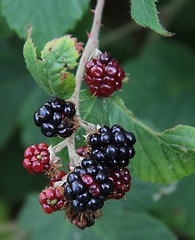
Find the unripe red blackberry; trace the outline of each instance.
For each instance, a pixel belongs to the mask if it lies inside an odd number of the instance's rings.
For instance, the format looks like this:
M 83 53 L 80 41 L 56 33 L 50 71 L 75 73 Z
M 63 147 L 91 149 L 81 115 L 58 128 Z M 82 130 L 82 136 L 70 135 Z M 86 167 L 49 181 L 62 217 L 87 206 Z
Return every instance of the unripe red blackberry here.
M 58 187 L 54 188 L 55 187 L 51 187 L 44 189 L 39 195 L 39 201 L 42 206 L 43 211 L 48 214 L 50 214 L 56 211 L 60 210 L 64 208 L 65 201 L 64 196 L 63 189 L 62 187 Z
M 48 150 L 48 145 L 45 143 L 39 143 L 41 144 L 36 144 L 29 147 L 24 151 L 24 156 L 23 165 L 27 170 L 30 174 L 41 173 L 48 171 L 49 171 L 50 167 L 50 154 Z
M 130 190 L 131 186 L 131 176 L 129 170 L 126 168 L 115 168 L 117 169 L 113 169 L 109 174 L 109 179 L 113 182 L 114 188 L 113 193 L 108 196 L 107 198 L 110 199 L 120 199 L 124 197 L 126 192 L 127 192 Z
M 72 135 L 73 132 L 77 129 L 78 125 L 78 123 L 76 117 L 75 118 L 76 111 L 74 103 L 55 97 L 51 101 L 46 103 L 41 107 L 38 110 L 34 115 L 34 121 L 37 126 L 41 128 L 41 132 L 47 137 L 53 137 L 58 135 L 59 137 L 66 138 Z
M 125 75 L 124 71 L 119 65 L 118 61 L 111 57 L 111 55 L 105 52 L 106 53 L 102 53 L 95 58 L 93 58 L 88 62 L 87 63 L 85 67 L 86 72 L 85 77 L 85 81 L 88 85 L 89 86 L 89 90 L 93 96 L 94 95 L 99 96 L 106 97 L 110 96 L 113 92 L 120 89 L 122 85 L 122 81 L 125 77 Z
M 113 185 L 112 181 L 108 179 L 107 171 L 105 167 L 101 164 L 97 164 L 95 160 L 88 158 L 84 158 L 81 163 L 81 166 L 75 167 L 73 171 L 67 176 L 67 181 L 64 186 L 64 190 L 66 195 L 70 200 L 72 205 L 73 210 L 78 213 L 79 212 L 83 212 L 89 210 L 95 211 L 103 207 L 105 201 L 107 196 L 112 193 L 113 189 Z
M 66 173 L 62 171 L 57 171 L 54 175 L 53 174 L 51 178 L 50 176 L 50 183 L 49 181 L 50 185 L 50 186 L 54 186 L 55 183 L 62 180 L 63 177 L 66 176 Z
M 110 167 L 124 167 L 128 165 L 129 163 L 129 159 L 133 158 L 135 154 L 135 151 L 133 145 L 135 144 L 136 140 L 134 134 L 130 132 L 127 132 L 122 126 L 118 125 L 115 125 L 110 128 L 107 126 L 103 126 L 97 130 L 99 132 L 91 133 L 87 136 L 87 141 L 89 152 L 90 155 L 99 163 L 105 164 L 105 166 Z

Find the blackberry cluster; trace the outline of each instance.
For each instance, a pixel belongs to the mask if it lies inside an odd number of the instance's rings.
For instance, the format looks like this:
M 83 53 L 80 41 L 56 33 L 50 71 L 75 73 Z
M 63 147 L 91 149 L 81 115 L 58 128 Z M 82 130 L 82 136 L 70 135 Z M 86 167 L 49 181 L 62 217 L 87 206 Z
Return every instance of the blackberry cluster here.
M 35 112 L 34 117 L 34 121 L 37 126 L 41 128 L 41 133 L 47 137 L 53 137 L 58 135 L 59 136 L 63 138 L 66 138 L 72 135 L 72 134 L 77 127 L 77 122 L 75 117 L 76 111 L 75 106 L 72 102 L 68 101 L 65 101 L 62 99 L 55 97 L 50 102 L 46 102 L 44 105 L 39 108 L 37 112 Z
M 75 167 L 73 171 L 68 175 L 67 180 L 65 184 L 64 189 L 65 194 L 69 197 L 71 201 L 71 205 L 72 209 L 76 212 L 83 212 L 86 210 L 90 210 L 94 211 L 103 207 L 105 201 L 108 195 L 112 193 L 113 189 L 113 185 L 112 181 L 108 179 L 107 168 L 102 164 L 98 163 L 94 159 L 90 158 L 84 158 L 81 163 L 81 166 Z
M 133 158 L 135 154 L 135 151 L 133 147 L 136 141 L 134 134 L 130 132 L 125 131 L 123 127 L 119 125 L 115 125 L 110 128 L 106 126 L 102 126 L 98 131 L 97 133 L 93 133 L 88 136 L 87 142 L 90 149 L 90 153 L 89 154 L 99 163 L 101 163 L 110 168 L 111 167 L 124 167 L 128 165 L 129 163 L 129 159 Z
M 97 58 L 93 58 L 86 64 L 85 69 L 86 70 L 85 81 L 88 85 L 89 87 L 89 91 L 94 95 L 100 96 L 107 97 L 113 93 L 115 91 L 120 89 L 122 85 L 122 80 L 124 79 L 125 75 L 124 71 L 123 70 L 119 65 L 118 61 L 113 58 L 110 54 L 106 53 L 103 53 L 99 55 L 98 54 Z
M 48 150 L 48 145 L 45 143 L 41 143 L 39 144 L 35 144 L 27 148 L 24 152 L 23 166 L 30 174 L 41 173 L 45 172 L 50 170 L 50 154 Z

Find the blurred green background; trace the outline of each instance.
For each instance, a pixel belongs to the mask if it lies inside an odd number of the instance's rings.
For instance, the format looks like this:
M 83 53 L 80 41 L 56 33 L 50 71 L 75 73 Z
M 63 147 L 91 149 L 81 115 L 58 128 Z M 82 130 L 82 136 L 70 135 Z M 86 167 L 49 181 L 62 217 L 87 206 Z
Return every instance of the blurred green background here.
M 10 24 L 7 24 L 5 17 L 1 13 L 0 18 L 0 70 L 1 74 L 0 89 L 0 109 L 1 113 L 0 124 L 1 135 L 0 140 L 1 162 L 0 187 L 0 239 L 26 239 L 49 240 L 54 238 L 58 240 L 65 239 L 79 240 L 84 239 L 103 240 L 128 239 L 135 240 L 178 239 L 182 240 L 195 239 L 195 175 L 190 176 L 168 186 L 143 182 L 133 177 L 132 189 L 127 195 L 126 199 L 120 200 L 120 202 L 110 201 L 105 205 L 103 216 L 94 227 L 83 231 L 79 230 L 63 219 L 63 213 L 56 213 L 51 217 L 43 213 L 38 203 L 38 194 L 48 182 L 43 176 L 30 176 L 22 166 L 23 152 L 26 147 L 43 141 L 47 141 L 33 124 L 32 115 L 37 108 L 50 98 L 39 89 L 26 69 L 22 54 L 24 39 L 19 38 L 15 31 L 11 30 Z M 195 1 L 189 0 L 169 0 L 159 1 L 158 8 L 163 25 L 170 31 L 176 34 L 171 38 L 163 38 L 150 30 L 139 27 L 130 18 L 128 1 L 107 0 L 103 17 L 103 24 L 100 36 L 100 49 L 109 52 L 121 62 L 130 77 L 129 83 L 125 83 L 119 94 L 128 108 L 132 110 L 135 116 L 149 126 L 158 131 L 175 126 L 179 124 L 195 126 L 195 113 L 194 109 L 195 95 L 195 22 L 194 14 Z M 86 31 L 90 31 L 91 22 L 93 17 L 89 9 L 85 7 L 79 20 L 67 30 L 83 42 L 87 40 Z M 43 43 L 37 39 L 38 53 Z M 53 31 L 55 37 L 61 36 Z M 96 1 L 91 1 L 92 8 Z M 11 2 L 2 0 L 3 4 Z M 52 32 L 51 28 L 45 31 Z M 84 1 L 88 7 L 88 1 Z

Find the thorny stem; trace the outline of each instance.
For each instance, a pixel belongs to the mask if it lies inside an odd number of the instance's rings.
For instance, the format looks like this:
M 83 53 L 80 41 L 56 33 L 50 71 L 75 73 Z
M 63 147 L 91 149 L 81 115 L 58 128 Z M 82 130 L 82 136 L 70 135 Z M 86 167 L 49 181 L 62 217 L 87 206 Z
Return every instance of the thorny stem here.
M 76 74 L 76 87 L 72 97 L 77 107 L 78 112 L 79 110 L 79 94 L 83 77 L 85 69 L 85 65 L 89 58 L 89 57 L 93 55 L 98 47 L 98 42 L 99 32 L 101 24 L 101 20 L 104 4 L 105 0 L 97 0 L 97 4 L 95 9 L 94 12 L 94 18 L 92 26 L 91 31 L 88 35 L 88 40 L 83 52 L 82 56 L 80 60 L 78 68 Z
M 70 100 L 74 102 L 77 108 L 79 125 L 84 128 L 86 132 L 91 131 L 95 131 L 97 127 L 93 124 L 85 121 L 80 118 L 79 109 L 79 95 L 84 74 L 85 69 L 85 65 L 88 60 L 91 56 L 95 55 L 95 53 L 98 48 L 98 44 L 99 32 L 101 25 L 101 21 L 103 9 L 105 1 L 106 0 L 97 0 L 97 4 L 95 9 L 94 12 L 94 18 L 92 26 L 91 31 L 88 35 L 88 40 L 82 54 L 78 67 L 76 74 L 76 85 L 75 90 Z M 60 151 L 65 147 L 67 146 L 70 160 L 70 165 L 74 167 L 78 165 L 79 163 L 79 157 L 76 152 L 75 145 L 75 134 L 72 135 L 72 136 L 61 142 L 55 146 L 53 148 L 55 152 L 59 152 Z

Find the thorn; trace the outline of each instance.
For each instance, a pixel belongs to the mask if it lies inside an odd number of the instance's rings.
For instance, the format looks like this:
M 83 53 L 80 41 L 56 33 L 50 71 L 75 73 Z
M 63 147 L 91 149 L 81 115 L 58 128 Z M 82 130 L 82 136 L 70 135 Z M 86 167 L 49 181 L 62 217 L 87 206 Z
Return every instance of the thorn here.
M 95 11 L 94 8 L 93 10 L 92 8 L 91 11 L 94 15 Z
M 86 31 L 88 38 L 91 38 L 92 36 L 92 34 L 87 31 Z
M 96 20 L 96 25 L 100 25 L 100 21 L 98 20 Z

